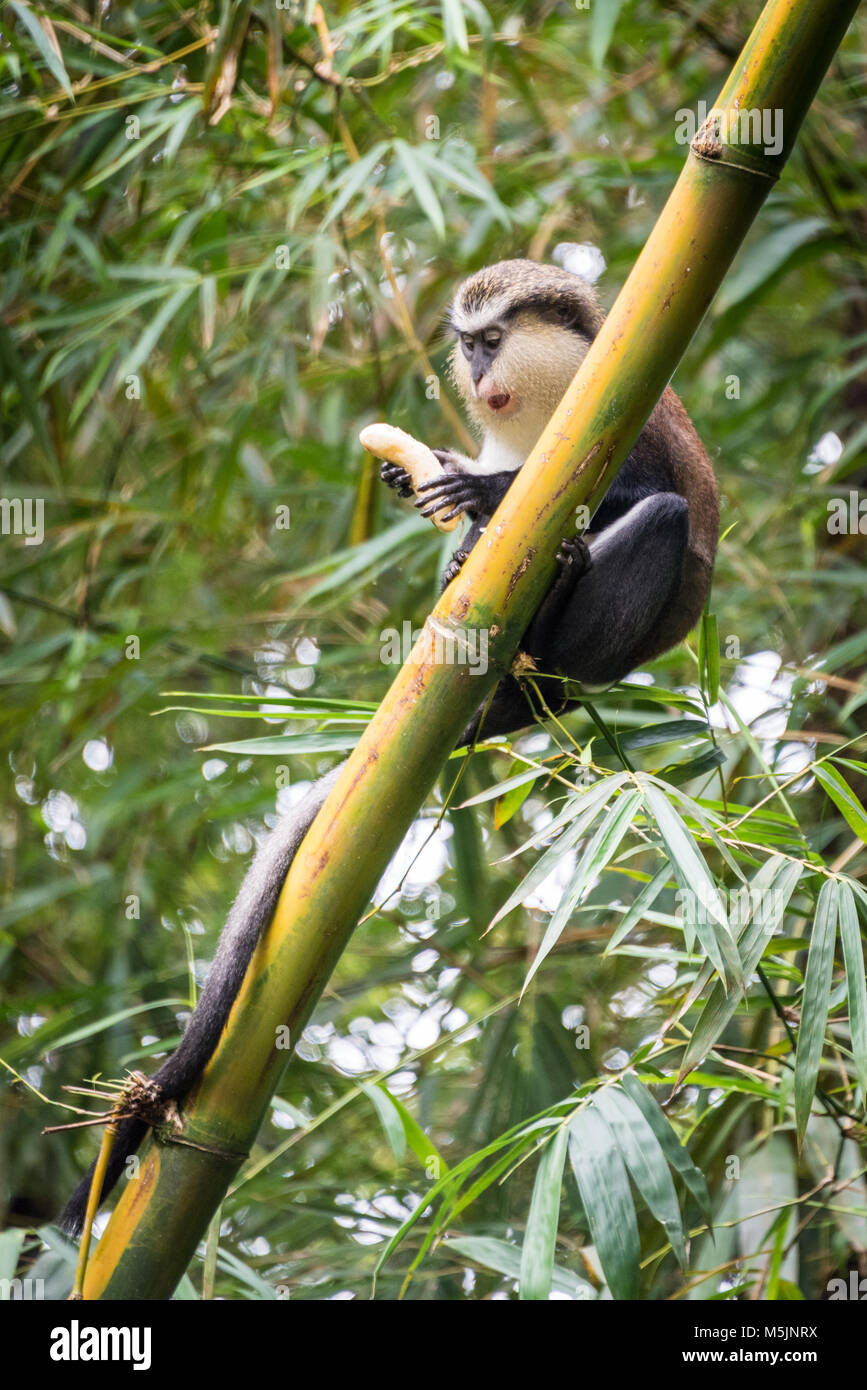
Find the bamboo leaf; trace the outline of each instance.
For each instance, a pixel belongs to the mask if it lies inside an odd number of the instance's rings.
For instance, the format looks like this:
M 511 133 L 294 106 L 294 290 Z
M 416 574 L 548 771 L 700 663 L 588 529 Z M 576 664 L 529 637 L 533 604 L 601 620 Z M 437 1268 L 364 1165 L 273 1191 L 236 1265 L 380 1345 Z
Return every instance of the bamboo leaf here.
M 520 785 L 510 788 L 498 799 L 494 809 L 494 824 L 496 829 L 501 829 L 516 813 L 527 798 L 532 789 L 532 780 L 524 776 Z
M 718 313 L 723 314 L 759 290 L 781 272 L 796 250 L 814 239 L 819 233 L 829 228 L 824 218 L 806 218 L 799 221 L 788 221 L 782 226 L 764 236 L 758 244 L 753 246 L 751 255 L 739 262 L 736 270 L 729 277 L 718 298 Z
M 350 202 L 369 182 L 375 167 L 382 159 L 388 147 L 384 142 L 378 142 L 363 156 L 346 168 L 336 181 L 332 191 L 338 192 L 321 225 L 322 232 L 337 219 Z
M 358 1083 L 361 1089 L 368 1098 L 376 1111 L 396 1161 L 401 1164 L 406 1154 L 406 1137 L 401 1119 L 391 1096 L 384 1087 L 368 1084 L 362 1081 Z
M 287 735 L 280 737 L 266 737 L 230 742 L 204 745 L 202 751 L 219 751 L 246 756 L 250 755 L 284 757 L 303 754 L 350 751 L 358 741 L 358 734 L 350 730 L 345 733 L 333 734 Z
M 621 1079 L 623 1090 L 641 1111 L 657 1138 L 668 1162 L 681 1177 L 697 1203 L 707 1224 L 711 1223 L 711 1202 L 704 1176 L 693 1162 L 658 1104 L 634 1072 L 626 1072 Z
M 613 36 L 617 21 L 623 4 L 623 0 L 593 0 L 591 15 L 590 38 L 590 57 L 594 67 L 601 69 Z
M 604 801 L 610 800 L 614 793 L 627 779 L 626 772 L 598 779 L 589 786 L 568 797 L 562 809 L 555 817 L 553 821 L 546 824 L 525 841 L 498 862 L 505 863 L 555 837 L 574 822 L 577 816 L 583 813 L 600 798 Z
M 720 665 L 718 628 L 716 614 L 705 613 L 702 617 L 699 633 L 699 670 L 709 705 L 713 705 L 717 702 L 719 690 L 719 677 Z
M 652 906 L 670 878 L 672 872 L 667 862 L 648 883 L 646 883 L 629 908 L 607 944 L 604 954 L 610 955 Z
M 867 1107 L 867 986 L 861 934 L 854 897 L 848 883 L 844 881 L 838 881 L 838 915 L 842 948 L 846 973 L 852 1048 L 861 1096 L 862 1107 Z
M 600 1112 L 648 1208 L 665 1230 L 681 1268 L 686 1268 L 686 1253 L 681 1215 L 675 1188 L 664 1152 L 642 1111 L 626 1093 L 617 1087 L 603 1087 L 594 1098 L 593 1104 Z
M 165 145 L 165 158 L 168 163 L 172 162 L 179 149 L 192 122 L 201 109 L 199 103 L 196 99 L 191 98 L 179 105 L 175 121 L 173 123 Z
M 50 20 L 44 20 L 48 26 L 48 33 L 29 5 L 16 0 L 9 0 L 9 4 L 31 36 L 42 58 L 52 75 L 70 99 L 74 101 L 74 94 Z
M 47 461 L 52 465 L 52 471 L 56 476 L 57 460 L 53 446 L 32 381 L 18 353 L 13 340 L 5 326 L 0 321 L 0 360 L 18 387 L 23 410 L 30 424 L 34 436 Z
M 821 1061 L 830 997 L 839 902 L 839 885 L 836 880 L 826 879 L 819 895 L 807 962 L 800 1024 L 797 1042 L 794 1085 L 796 1120 L 799 1148 L 802 1144 L 814 1096 Z
M 621 794 L 609 810 L 581 858 L 573 876 L 553 914 L 525 980 L 522 990 L 523 994 L 543 962 L 558 940 L 575 907 L 591 882 L 612 859 L 642 803 L 642 793 L 635 789 Z
M 608 1287 L 615 1299 L 634 1299 L 638 1297 L 640 1248 L 635 1210 L 627 1173 L 611 1132 L 599 1113 L 590 1105 L 577 1112 L 569 1127 L 569 1157 L 593 1240 Z
M 661 790 L 648 781 L 645 790 L 648 805 L 667 851 L 681 890 L 697 903 L 694 925 L 696 933 L 705 951 L 724 983 L 729 975 L 735 982 L 742 981 L 741 968 L 730 932 L 728 920 L 717 889 L 703 858 L 681 819 Z M 717 924 L 716 932 L 708 916 Z
M 619 744 L 629 752 L 670 742 L 681 742 L 685 739 L 700 736 L 709 739 L 711 732 L 706 721 L 693 719 L 670 720 L 619 735 Z
M 461 0 L 442 0 L 443 19 L 447 49 L 457 48 L 461 53 L 469 53 L 469 44 L 466 23 Z
M 855 793 L 851 789 L 837 769 L 827 762 L 814 765 L 813 771 L 816 778 L 856 835 L 867 843 L 867 811 Z
M 521 1258 L 520 1295 L 521 1300 L 547 1300 L 551 1291 L 554 1267 L 554 1259 L 564 1166 L 569 1138 L 569 1126 L 562 1125 L 543 1149 L 535 1180 Z
M 759 903 L 759 912 L 751 912 L 752 920 L 745 928 L 739 943 L 745 980 L 749 980 L 761 959 L 765 947 L 779 926 L 794 890 L 803 873 L 803 865 L 774 856 L 758 871 L 750 886 L 750 901 Z M 743 991 L 725 992 L 717 982 L 707 1000 L 680 1066 L 678 1077 L 679 1082 L 706 1056 L 729 1022 L 743 996 Z M 688 1008 L 704 987 L 710 975 L 710 966 L 701 971 L 689 992 L 684 1009 Z
M 207 275 L 202 278 L 200 286 L 200 308 L 202 345 L 205 351 L 209 350 L 213 345 L 216 321 L 217 299 L 217 281 L 213 275 Z
M 175 290 L 167 299 L 141 334 L 137 343 L 118 367 L 116 374 L 116 382 L 123 382 L 126 377 L 135 374 L 157 344 L 163 332 L 193 292 L 193 287 L 185 285 Z
M 499 222 L 508 227 L 511 220 L 508 210 L 498 197 L 494 189 L 475 167 L 465 168 L 457 160 L 456 150 L 450 147 L 447 152 L 449 157 L 438 155 L 423 145 L 418 145 L 415 152 L 417 159 L 421 160 L 432 174 L 457 188 L 473 199 L 484 202 Z
M 572 799 L 562 815 L 571 821 L 552 845 L 535 863 L 493 918 L 491 928 L 522 902 L 543 883 L 582 836 L 616 790 L 617 779 L 605 779 L 595 784 L 579 797 Z M 548 834 L 553 829 L 549 825 Z
M 402 140 L 394 140 L 393 148 L 411 186 L 419 205 L 434 227 L 438 237 L 443 238 L 446 231 L 444 214 L 432 184 L 422 164 L 415 158 L 414 151 Z
M 465 809 L 503 798 L 514 790 L 521 789 L 526 786 L 528 790 L 532 788 L 532 783 L 542 777 L 550 775 L 550 770 L 543 768 L 530 768 L 505 779 L 461 802 L 457 809 Z
M 138 158 L 153 144 L 176 125 L 180 113 L 173 109 L 156 119 L 154 123 L 145 134 L 144 130 L 137 139 L 121 140 L 121 152 L 101 166 L 81 184 L 82 191 L 89 191 L 117 173 L 128 164 Z
M 696 779 L 712 771 L 725 763 L 725 755 L 721 749 L 714 747 L 703 753 L 684 762 L 671 764 L 662 770 L 661 777 L 668 783 L 674 786 L 678 786 Z
M 422 1128 L 403 1103 L 384 1086 L 381 1082 L 377 1088 L 386 1094 L 400 1118 L 406 1140 L 428 1177 L 438 1178 L 447 1174 L 449 1170 L 448 1165 L 429 1136 Z
M 519 1282 L 521 1269 L 521 1252 L 517 1247 L 505 1241 L 490 1237 L 451 1237 L 443 1243 L 442 1250 L 465 1258 L 514 1280 Z M 571 1272 L 554 1265 L 552 1280 L 552 1290 L 578 1300 L 595 1299 L 597 1295 L 591 1284 Z

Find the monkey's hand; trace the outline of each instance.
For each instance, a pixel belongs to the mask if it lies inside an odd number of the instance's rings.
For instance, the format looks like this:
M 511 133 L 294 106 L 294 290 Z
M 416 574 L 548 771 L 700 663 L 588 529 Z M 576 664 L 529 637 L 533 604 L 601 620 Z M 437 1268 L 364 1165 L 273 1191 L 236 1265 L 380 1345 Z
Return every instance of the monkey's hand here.
M 359 439 L 363 446 L 386 463 L 381 472 L 382 479 L 402 496 L 409 497 L 418 492 L 419 485 L 427 480 L 439 481 L 443 476 L 442 465 L 427 446 L 399 428 L 383 423 L 375 423 L 365 427 L 360 433 Z M 441 516 L 431 513 L 432 520 L 439 530 L 454 530 L 457 520 L 444 521 Z
M 452 474 L 472 472 L 474 461 L 467 456 L 451 449 L 433 449 L 431 451 L 440 463 L 445 473 Z
M 492 515 L 507 491 L 516 474 L 506 471 L 492 474 L 464 473 L 449 474 L 441 479 L 435 479 L 418 487 L 419 499 L 415 504 L 423 516 L 429 516 L 439 509 L 443 509 L 443 521 L 457 516 L 462 512 L 486 516 Z M 450 509 L 445 511 L 446 504 Z
M 382 481 L 395 490 L 401 498 L 410 498 L 415 494 L 408 471 L 398 464 L 383 461 L 381 465 L 381 475 Z

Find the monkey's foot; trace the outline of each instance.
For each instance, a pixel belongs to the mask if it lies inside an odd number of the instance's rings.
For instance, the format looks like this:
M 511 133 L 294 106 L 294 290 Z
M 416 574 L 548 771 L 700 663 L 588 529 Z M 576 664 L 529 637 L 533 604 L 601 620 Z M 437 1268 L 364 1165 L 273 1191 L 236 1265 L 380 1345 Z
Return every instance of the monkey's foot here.
M 558 565 L 569 572 L 571 578 L 576 579 L 580 577 L 590 569 L 592 564 L 592 559 L 589 547 L 583 537 L 570 537 L 562 540 L 556 556 Z
M 397 491 L 399 496 L 403 498 L 408 498 L 414 496 L 414 489 L 408 472 L 400 465 L 384 461 L 381 465 L 381 478 L 387 485 Z
M 448 585 L 460 572 L 468 556 L 468 552 L 458 548 L 454 553 L 443 573 L 442 588 L 445 589 Z

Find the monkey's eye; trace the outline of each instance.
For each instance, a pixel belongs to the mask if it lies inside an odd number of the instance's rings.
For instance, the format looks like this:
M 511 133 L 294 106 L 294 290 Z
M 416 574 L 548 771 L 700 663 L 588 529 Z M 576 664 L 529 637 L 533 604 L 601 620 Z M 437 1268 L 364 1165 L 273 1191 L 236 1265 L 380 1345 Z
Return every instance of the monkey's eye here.
M 468 334 L 463 334 L 461 337 L 462 348 L 467 356 L 471 355 L 474 349 L 474 339 L 472 335 Z
M 500 344 L 502 336 L 500 330 L 487 330 L 484 334 L 484 341 L 486 346 L 490 348 L 497 348 Z

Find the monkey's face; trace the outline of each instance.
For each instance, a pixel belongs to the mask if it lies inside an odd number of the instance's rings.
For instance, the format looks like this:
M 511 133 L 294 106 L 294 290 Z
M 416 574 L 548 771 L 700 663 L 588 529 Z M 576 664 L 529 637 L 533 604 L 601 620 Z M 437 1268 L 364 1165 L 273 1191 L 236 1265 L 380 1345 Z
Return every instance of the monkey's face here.
M 486 323 L 459 325 L 458 338 L 449 363 L 455 384 L 465 401 L 471 418 L 487 433 L 501 435 L 511 448 L 531 449 L 587 353 L 589 343 L 583 335 L 526 309 Z

